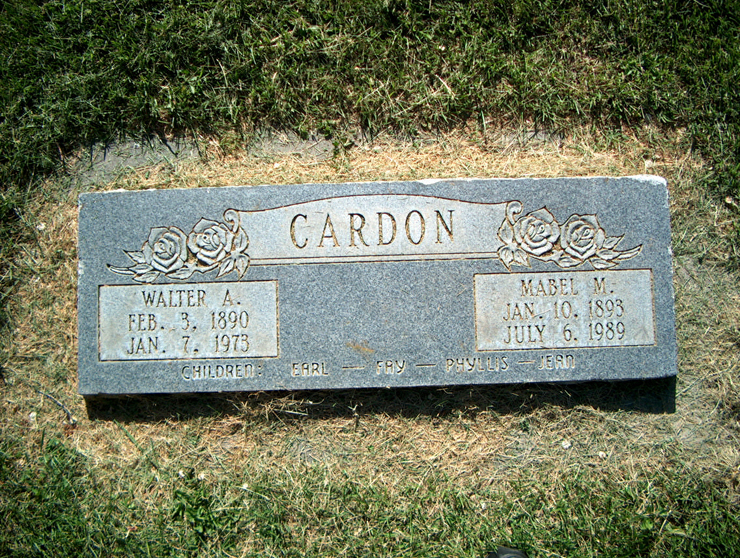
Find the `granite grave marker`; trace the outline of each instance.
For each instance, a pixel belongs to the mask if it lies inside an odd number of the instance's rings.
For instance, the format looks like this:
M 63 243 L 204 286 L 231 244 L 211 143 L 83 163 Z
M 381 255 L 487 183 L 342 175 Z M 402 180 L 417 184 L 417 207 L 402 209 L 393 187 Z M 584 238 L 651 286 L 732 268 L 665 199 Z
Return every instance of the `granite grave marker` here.
M 79 390 L 82 395 L 385 387 L 659 378 L 676 375 L 676 361 L 668 196 L 664 179 L 638 175 L 626 178 L 486 179 L 129 191 L 84 194 L 80 196 L 78 313 L 79 345 Z

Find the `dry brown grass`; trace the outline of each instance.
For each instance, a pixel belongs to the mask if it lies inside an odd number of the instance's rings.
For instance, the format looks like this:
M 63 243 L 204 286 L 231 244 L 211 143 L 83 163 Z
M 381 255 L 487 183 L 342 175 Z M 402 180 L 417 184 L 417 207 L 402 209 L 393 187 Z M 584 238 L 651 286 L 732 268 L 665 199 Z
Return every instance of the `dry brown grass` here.
M 155 506 L 167 495 L 160 478 L 164 471 L 193 471 L 207 482 L 238 482 L 260 472 L 287 472 L 298 476 L 309 467 L 321 467 L 327 476 L 390 488 L 424 482 L 429 475 L 443 474 L 459 486 L 475 489 L 505 482 L 534 470 L 555 480 L 584 468 L 617 471 L 626 479 L 659 468 L 679 454 L 681 462 L 731 480 L 740 466 L 737 421 L 740 411 L 737 380 L 740 309 L 736 278 L 717 265 L 725 250 L 716 232 L 726 226 L 726 208 L 717 206 L 688 186 L 703 164 L 688 151 L 681 135 L 657 138 L 651 129 L 625 133 L 615 148 L 609 139 L 584 131 L 571 137 L 528 141 L 525 133 L 507 130 L 485 137 L 467 129 L 459 133 L 409 142 L 383 138 L 322 161 L 289 154 L 254 155 L 244 151 L 222 153 L 216 145 L 209 145 L 205 159 L 124 171 L 115 182 L 91 186 L 100 189 L 129 189 L 387 180 L 425 178 L 661 174 L 672 188 L 676 258 L 677 325 L 680 344 L 680 371 L 675 414 L 650 414 L 590 403 L 589 386 L 470 388 L 329 393 L 315 392 L 111 400 L 97 404 L 95 418 L 88 419 L 84 400 L 76 393 L 76 187 L 60 181 L 50 183 L 24 216 L 36 231 L 36 241 L 21 247 L 13 267 L 23 279 L 10 304 L 14 322 L 13 334 L 1 342 L 6 381 L 0 418 L 3 428 L 26 436 L 31 449 L 43 433 L 65 435 L 112 483 L 127 478 L 144 506 Z M 60 406 L 43 394 L 49 394 L 71 411 L 77 422 L 71 426 Z M 611 387 L 598 387 L 598 398 L 609 397 Z
M 620 137 L 618 149 L 606 149 L 614 140 L 596 137 L 586 130 L 568 137 L 548 137 L 526 131 L 504 130 L 484 136 L 473 130 L 462 130 L 443 136 L 427 136 L 411 142 L 383 136 L 370 143 L 362 143 L 325 160 L 302 156 L 298 153 L 256 153 L 240 150 L 225 152 L 215 142 L 204 142 L 205 161 L 189 162 L 130 170 L 116 182 L 117 187 L 131 188 L 190 187 L 241 185 L 351 182 L 456 177 L 539 177 L 652 174 L 666 174 L 669 169 L 678 173 L 695 170 L 701 163 L 679 147 L 685 142 L 682 133 L 678 133 L 668 141 L 664 137 L 658 147 L 649 144 L 647 138 L 653 131 L 629 132 Z

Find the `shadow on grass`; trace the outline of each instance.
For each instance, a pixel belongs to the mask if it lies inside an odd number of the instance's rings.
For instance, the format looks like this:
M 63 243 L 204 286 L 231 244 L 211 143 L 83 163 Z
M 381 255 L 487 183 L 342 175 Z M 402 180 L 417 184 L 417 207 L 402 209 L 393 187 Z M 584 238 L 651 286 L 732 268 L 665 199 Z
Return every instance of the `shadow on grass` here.
M 298 420 L 319 420 L 354 417 L 371 414 L 384 414 L 408 417 L 427 416 L 441 417 L 454 413 L 472 416 L 484 411 L 504 415 L 525 416 L 543 407 L 560 407 L 565 409 L 586 406 L 607 411 L 622 410 L 653 414 L 675 413 L 676 377 L 670 378 L 616 382 L 595 382 L 568 384 L 525 384 L 510 386 L 470 386 L 340 390 L 334 391 L 257 392 L 245 393 L 177 395 L 157 395 L 86 398 L 89 419 L 129 422 L 156 422 L 167 419 L 182 420 L 199 417 L 238 415 L 259 409 L 261 416 L 277 415 Z

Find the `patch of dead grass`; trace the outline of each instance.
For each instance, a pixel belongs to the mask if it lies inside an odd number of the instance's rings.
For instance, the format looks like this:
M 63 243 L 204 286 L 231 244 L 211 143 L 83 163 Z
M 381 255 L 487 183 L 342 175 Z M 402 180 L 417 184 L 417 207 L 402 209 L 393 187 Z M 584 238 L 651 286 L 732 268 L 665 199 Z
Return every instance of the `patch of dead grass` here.
M 152 420 L 139 418 L 124 422 L 87 418 L 84 400 L 76 394 L 76 189 L 51 182 L 24 216 L 36 232 L 36 241 L 20 248 L 13 269 L 24 278 L 9 304 L 16 328 L 1 344 L 6 374 L 1 415 L 3 429 L 26 437 L 30 449 L 45 435 L 66 436 L 76 449 L 91 459 L 103 479 L 115 484 L 125 479 L 146 505 L 155 506 L 167 493 L 158 482 L 177 482 L 176 471 L 203 473 L 205 481 L 238 483 L 258 473 L 286 471 L 298 475 L 307 468 L 320 467 L 329 478 L 350 478 L 370 486 L 375 483 L 392 488 L 423 482 L 429 475 L 442 473 L 459 486 L 475 488 L 501 484 L 535 471 L 553 481 L 587 467 L 614 473 L 624 480 L 660 467 L 678 455 L 683 463 L 735 478 L 740 464 L 737 423 L 740 412 L 737 380 L 740 309 L 736 278 L 717 265 L 726 249 L 717 238 L 730 214 L 690 187 L 692 178 L 702 171 L 702 163 L 687 150 L 681 133 L 656 139 L 654 130 L 626 131 L 617 141 L 585 131 L 562 138 L 531 138 L 525 132 L 506 130 L 483 136 L 469 129 L 452 134 L 409 142 L 385 138 L 353 148 L 323 161 L 285 154 L 222 153 L 216 144 L 209 144 L 206 159 L 128 170 L 112 183 L 93 186 L 102 189 L 130 189 L 417 179 L 421 178 L 622 175 L 653 173 L 666 177 L 672 190 L 676 255 L 677 328 L 681 345 L 677 413 L 656 415 L 578 405 L 574 407 L 545 404 L 499 414 L 495 401 L 472 412 L 467 403 L 445 406 L 445 413 L 424 412 L 414 416 L 402 412 L 364 411 L 362 392 L 334 401 L 348 408 L 311 412 L 321 394 L 243 394 L 220 400 L 216 412 L 187 414 L 193 400 L 168 400 L 158 403 L 173 409 Z M 72 428 L 61 408 L 42 394 L 47 392 L 70 409 L 78 421 Z M 427 390 L 432 401 L 444 396 L 444 390 Z
M 599 143 L 614 143 L 607 138 L 597 137 L 585 130 L 567 137 L 549 136 L 523 131 L 504 130 L 484 136 L 470 129 L 443 136 L 428 136 L 412 141 L 403 141 L 388 137 L 379 137 L 371 143 L 358 145 L 324 160 L 303 157 L 299 154 L 239 151 L 223 152 L 215 142 L 206 143 L 204 151 L 205 161 L 181 162 L 174 167 L 170 164 L 131 170 L 116 181 L 116 186 L 127 188 L 195 187 L 239 185 L 357 182 L 385 180 L 410 180 L 426 178 L 473 177 L 544 177 L 652 174 L 665 174 L 695 168 L 702 163 L 677 147 L 683 144 L 683 134 L 679 132 L 658 146 L 646 145 L 646 130 L 620 135 L 619 149 L 602 149 Z

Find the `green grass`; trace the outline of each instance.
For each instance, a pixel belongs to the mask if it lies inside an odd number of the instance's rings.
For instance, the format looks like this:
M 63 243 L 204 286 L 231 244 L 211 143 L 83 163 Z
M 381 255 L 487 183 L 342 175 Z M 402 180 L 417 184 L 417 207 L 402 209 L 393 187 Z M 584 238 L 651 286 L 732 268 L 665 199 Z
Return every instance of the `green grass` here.
M 740 59 L 740 7 L 736 1 L 688 2 L 521 0 L 511 2 L 372 0 L 366 2 L 254 1 L 161 2 L 96 0 L 51 1 L 38 4 L 12 0 L 0 12 L 0 102 L 4 108 L 0 128 L 0 181 L 23 186 L 36 175 L 58 169 L 60 160 L 92 142 L 109 140 L 125 134 L 212 132 L 268 126 L 333 134 L 358 124 L 371 133 L 387 129 L 405 132 L 454 126 L 471 119 L 485 118 L 493 122 L 530 121 L 535 126 L 559 129 L 586 122 L 600 126 L 637 125 L 646 122 L 690 127 L 692 140 L 717 164 L 713 182 L 723 191 L 737 193 Z
M 4 556 L 259 556 L 319 557 L 328 556 L 477 556 L 499 544 L 519 547 L 533 556 L 597 557 L 700 556 L 723 558 L 736 554 L 740 531 L 737 503 L 728 501 L 725 488 L 696 476 L 694 472 L 671 463 L 670 454 L 658 474 L 631 476 L 626 467 L 606 472 L 584 467 L 552 492 L 545 468 L 527 473 L 512 473 L 511 490 L 488 487 L 472 492 L 458 488 L 440 472 L 418 474 L 418 482 L 396 491 L 381 483 L 370 483 L 347 472 L 337 480 L 322 468 L 297 465 L 279 474 L 261 474 L 248 463 L 227 482 L 210 483 L 197 478 L 192 470 L 186 472 L 143 465 L 136 473 L 128 473 L 116 483 L 97 481 L 95 467 L 61 440 L 42 437 L 33 457 L 19 440 L 4 439 L 0 451 L 0 528 L 0 552 Z M 156 507 L 135 498 L 128 488 L 134 475 L 139 483 L 147 476 L 151 492 L 167 492 Z

